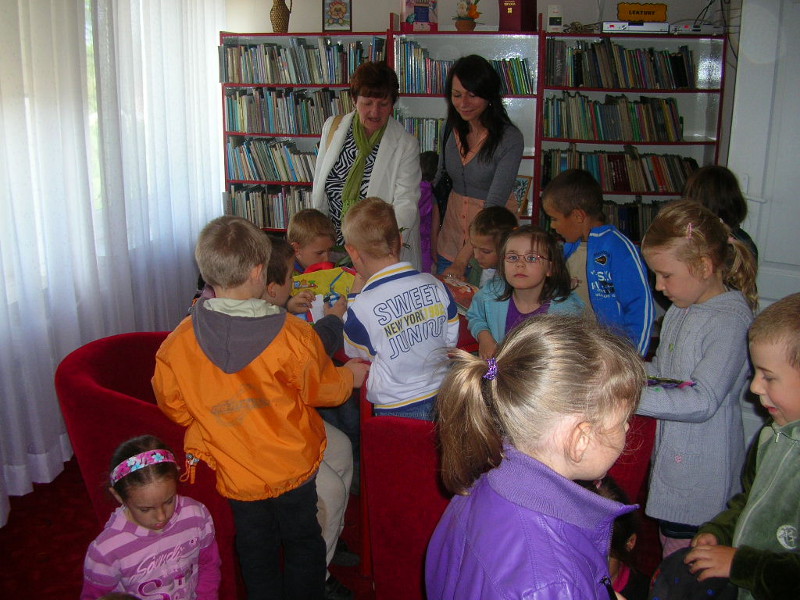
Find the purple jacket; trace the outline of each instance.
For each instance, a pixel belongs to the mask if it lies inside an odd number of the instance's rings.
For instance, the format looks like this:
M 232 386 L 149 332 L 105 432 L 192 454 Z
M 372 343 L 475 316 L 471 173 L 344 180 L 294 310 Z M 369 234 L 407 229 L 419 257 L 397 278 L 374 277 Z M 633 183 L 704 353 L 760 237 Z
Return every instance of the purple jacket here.
M 435 530 L 427 552 L 426 565 L 426 587 L 429 600 L 515 598 L 530 600 L 607 600 L 614 597 L 608 572 L 607 559 L 613 522 L 616 517 L 636 509 L 604 498 L 562 477 L 538 461 L 506 445 L 504 458 L 500 465 L 477 479 L 468 496 L 454 496 Z

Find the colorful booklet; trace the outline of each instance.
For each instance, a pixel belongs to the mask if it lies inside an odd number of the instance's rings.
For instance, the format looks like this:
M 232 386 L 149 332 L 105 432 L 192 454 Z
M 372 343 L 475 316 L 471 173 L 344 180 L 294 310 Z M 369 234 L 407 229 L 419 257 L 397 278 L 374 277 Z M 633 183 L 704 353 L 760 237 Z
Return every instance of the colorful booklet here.
M 693 381 L 685 381 L 677 379 L 658 377 L 648 376 L 648 386 L 653 387 L 660 387 L 668 389 L 673 388 L 681 389 L 694 386 L 697 383 Z

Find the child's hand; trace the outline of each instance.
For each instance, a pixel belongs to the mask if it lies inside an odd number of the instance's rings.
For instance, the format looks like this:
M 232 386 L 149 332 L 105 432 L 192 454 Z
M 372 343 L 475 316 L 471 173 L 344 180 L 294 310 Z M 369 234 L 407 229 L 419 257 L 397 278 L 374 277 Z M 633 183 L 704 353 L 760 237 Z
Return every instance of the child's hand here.
M 463 281 L 466 269 L 466 266 L 461 266 L 454 263 L 443 271 L 441 275 L 445 278 L 450 277 Z
M 333 306 L 329 305 L 326 301 L 323 305 L 323 314 L 326 316 L 331 314 L 335 315 L 341 319 L 347 310 L 347 298 L 344 296 L 340 296 Z
M 691 543 L 692 548 L 699 546 L 711 546 L 718 545 L 718 540 L 714 534 L 708 533 L 703 533 L 694 537 Z
M 495 356 L 496 350 L 498 345 L 496 341 L 488 330 L 483 330 L 478 335 L 479 346 L 478 353 L 480 357 L 485 360 Z
M 699 581 L 703 581 L 706 579 L 719 577 L 730 578 L 731 564 L 737 549 L 732 547 L 719 545 L 715 543 L 714 545 L 696 545 L 687 555 L 683 561 L 689 566 L 689 571 L 696 576 Z
M 353 388 L 359 388 L 363 385 L 369 371 L 371 363 L 362 359 L 356 358 L 347 361 L 343 366 L 353 371 L 354 379 Z
M 287 311 L 296 314 L 302 314 L 310 310 L 315 297 L 313 293 L 307 290 L 305 290 L 288 299 L 286 307 Z

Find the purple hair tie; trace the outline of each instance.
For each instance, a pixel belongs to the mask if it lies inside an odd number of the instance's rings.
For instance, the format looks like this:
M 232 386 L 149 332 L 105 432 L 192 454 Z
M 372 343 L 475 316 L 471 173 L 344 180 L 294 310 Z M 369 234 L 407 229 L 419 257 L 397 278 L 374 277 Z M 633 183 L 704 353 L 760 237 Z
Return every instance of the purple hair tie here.
M 686 237 L 687 239 L 691 239 L 692 238 L 693 230 L 693 224 L 690 222 L 687 226 L 687 232 Z
M 169 462 L 176 463 L 174 456 L 170 451 L 162 449 L 150 450 L 140 453 L 125 460 L 114 468 L 110 476 L 112 486 L 129 474 L 145 467 L 165 462 Z
M 487 380 L 491 381 L 495 379 L 497 375 L 497 363 L 495 357 L 490 357 L 492 358 L 487 359 L 488 368 L 486 373 L 482 377 Z

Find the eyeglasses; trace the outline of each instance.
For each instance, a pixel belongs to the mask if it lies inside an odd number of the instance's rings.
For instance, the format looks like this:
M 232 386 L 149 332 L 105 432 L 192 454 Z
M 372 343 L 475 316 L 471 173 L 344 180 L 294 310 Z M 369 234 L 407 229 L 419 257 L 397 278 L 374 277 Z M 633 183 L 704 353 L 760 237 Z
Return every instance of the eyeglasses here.
M 535 264 L 541 261 L 545 261 L 550 260 L 540 255 L 531 253 L 531 254 L 520 255 L 516 254 L 509 254 L 505 256 L 505 262 L 514 264 L 522 260 L 529 264 Z

